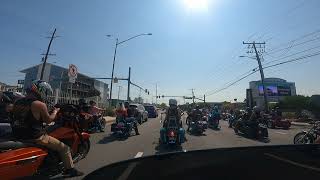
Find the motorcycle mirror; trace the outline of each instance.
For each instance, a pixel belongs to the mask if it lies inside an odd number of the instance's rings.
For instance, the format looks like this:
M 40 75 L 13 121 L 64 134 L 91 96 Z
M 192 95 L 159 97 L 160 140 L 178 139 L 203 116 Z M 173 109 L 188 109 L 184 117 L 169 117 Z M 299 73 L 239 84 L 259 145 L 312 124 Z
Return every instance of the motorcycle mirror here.
M 162 123 L 162 120 L 160 120 L 160 123 Z

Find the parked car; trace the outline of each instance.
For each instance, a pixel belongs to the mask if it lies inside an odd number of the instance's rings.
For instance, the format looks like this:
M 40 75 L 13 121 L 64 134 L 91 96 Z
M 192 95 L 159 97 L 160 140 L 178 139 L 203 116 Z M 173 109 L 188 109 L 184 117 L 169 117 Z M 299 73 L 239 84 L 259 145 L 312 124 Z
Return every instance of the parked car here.
M 139 104 L 132 104 L 128 105 L 132 108 L 132 107 L 136 109 L 136 113 L 135 117 L 137 120 L 139 124 L 143 124 L 142 123 L 147 121 L 148 119 L 148 111 L 146 111 L 143 105 Z
M 144 106 L 146 110 L 147 112 L 148 110 L 148 117 L 150 118 L 154 118 L 158 117 L 158 113 L 156 107 L 153 105 L 146 105 Z

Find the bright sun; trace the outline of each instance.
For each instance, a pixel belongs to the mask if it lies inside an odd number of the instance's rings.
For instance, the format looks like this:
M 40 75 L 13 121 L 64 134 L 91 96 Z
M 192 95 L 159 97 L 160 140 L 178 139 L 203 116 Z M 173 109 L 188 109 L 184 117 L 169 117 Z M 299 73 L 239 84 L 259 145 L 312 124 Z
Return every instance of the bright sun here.
M 191 10 L 196 10 L 198 11 L 207 10 L 208 6 L 208 0 L 183 0 L 184 3 L 187 8 Z

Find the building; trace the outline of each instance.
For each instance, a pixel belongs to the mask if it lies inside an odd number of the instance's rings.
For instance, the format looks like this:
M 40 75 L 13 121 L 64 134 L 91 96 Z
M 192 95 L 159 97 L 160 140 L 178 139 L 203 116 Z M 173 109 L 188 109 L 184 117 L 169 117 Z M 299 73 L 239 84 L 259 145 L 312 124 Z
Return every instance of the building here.
M 296 95 L 296 90 L 295 83 L 293 82 L 287 82 L 286 80 L 278 78 L 265 78 L 265 86 L 267 90 L 267 95 L 268 103 L 276 103 L 283 99 L 283 97 L 288 96 L 292 96 Z M 263 93 L 264 95 L 263 87 L 261 81 L 251 81 L 249 84 L 249 89 L 247 89 L 246 94 L 247 106 L 250 107 L 256 106 L 260 107 L 264 107 L 264 98 Z
M 47 63 L 44 71 L 43 80 L 49 83 L 52 87 L 54 91 L 59 91 L 59 94 L 71 94 L 72 91 L 72 97 L 82 98 L 90 96 L 90 95 L 94 90 L 98 90 L 100 93 L 100 100 L 106 103 L 108 99 L 109 95 L 108 90 L 108 84 L 101 81 L 96 80 L 90 77 L 80 73 L 78 73 L 76 81 L 74 84 L 69 83 L 68 70 L 69 69 L 49 63 Z M 42 64 L 38 64 L 40 65 L 33 66 L 20 71 L 20 72 L 25 73 L 25 77 L 23 86 L 25 89 L 29 87 L 32 81 L 40 78 L 42 68 Z
M 19 86 L 16 86 L 10 85 L 0 82 L 0 92 L 6 92 L 4 91 L 15 92 L 21 92 L 21 88 L 20 90 Z

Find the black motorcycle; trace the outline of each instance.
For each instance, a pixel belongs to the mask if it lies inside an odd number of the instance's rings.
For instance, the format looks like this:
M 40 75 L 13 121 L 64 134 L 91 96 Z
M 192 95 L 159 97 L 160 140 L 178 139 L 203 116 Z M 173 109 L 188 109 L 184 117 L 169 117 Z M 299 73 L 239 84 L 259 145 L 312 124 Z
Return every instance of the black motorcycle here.
M 314 125 L 307 131 L 302 131 L 296 134 L 294 138 L 294 144 L 310 144 L 314 143 L 316 139 L 320 136 L 320 121 L 318 121 L 311 123 Z
M 106 123 L 105 119 L 101 116 L 103 115 L 98 115 L 100 116 L 93 116 L 93 121 L 89 123 L 89 125 L 88 132 L 93 133 L 97 132 L 101 131 L 99 132 L 104 132 L 106 124 Z
M 112 124 L 111 127 L 111 132 L 113 132 L 113 134 L 119 137 L 128 137 L 130 136 L 134 126 L 135 120 L 132 118 L 127 118 L 123 119 L 117 120 L 117 122 Z
M 241 119 L 239 119 L 236 123 L 235 121 L 234 131 L 237 135 L 238 134 L 240 133 L 246 137 L 265 141 L 269 141 L 267 125 L 259 121 L 255 122 L 246 122 Z

